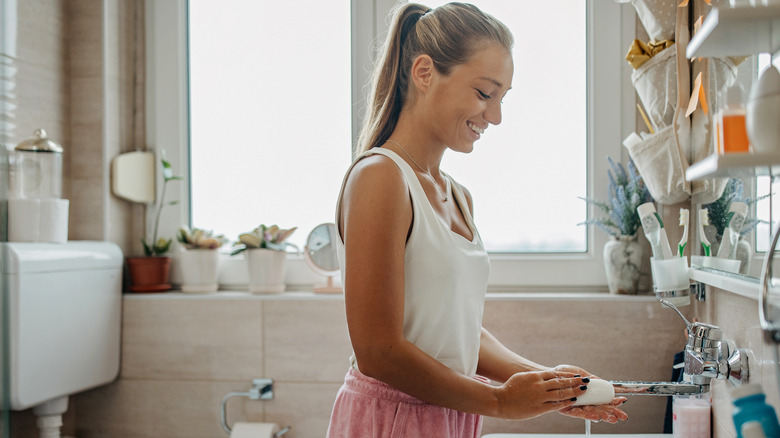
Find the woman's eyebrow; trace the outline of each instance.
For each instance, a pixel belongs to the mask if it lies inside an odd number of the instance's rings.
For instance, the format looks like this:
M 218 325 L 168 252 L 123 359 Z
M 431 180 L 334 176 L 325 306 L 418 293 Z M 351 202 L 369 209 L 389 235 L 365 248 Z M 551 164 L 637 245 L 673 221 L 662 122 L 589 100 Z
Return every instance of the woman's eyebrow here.
M 483 77 L 485 76 L 478 78 L 492 83 L 498 87 L 499 88 L 503 88 L 503 84 L 495 79 L 488 77 Z M 510 87 L 507 91 L 512 88 Z

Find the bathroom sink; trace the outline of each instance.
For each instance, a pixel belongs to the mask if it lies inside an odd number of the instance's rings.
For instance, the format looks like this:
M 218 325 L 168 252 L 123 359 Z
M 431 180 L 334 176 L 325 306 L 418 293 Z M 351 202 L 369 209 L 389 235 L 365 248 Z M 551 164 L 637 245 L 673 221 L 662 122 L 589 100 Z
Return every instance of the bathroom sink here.
M 483 438 L 563 438 L 586 437 L 586 434 L 525 434 L 503 433 L 493 434 L 483 435 Z M 662 438 L 671 437 L 671 434 L 590 434 L 590 438 Z

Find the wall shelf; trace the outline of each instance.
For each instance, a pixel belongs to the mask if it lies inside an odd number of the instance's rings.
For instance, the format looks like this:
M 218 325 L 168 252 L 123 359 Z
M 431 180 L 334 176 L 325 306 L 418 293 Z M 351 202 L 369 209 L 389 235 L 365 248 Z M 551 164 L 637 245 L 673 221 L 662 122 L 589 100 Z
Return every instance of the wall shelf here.
M 764 154 L 733 153 L 724 155 L 714 154 L 709 156 L 690 166 L 686 171 L 686 180 L 691 181 L 704 178 L 717 177 L 748 177 L 772 175 L 780 175 L 780 153 Z
M 712 8 L 703 22 L 701 27 L 693 36 L 686 49 L 687 58 L 702 57 L 716 57 L 749 55 L 760 53 L 777 53 L 780 49 L 780 5 L 754 7 L 746 6 L 734 8 Z

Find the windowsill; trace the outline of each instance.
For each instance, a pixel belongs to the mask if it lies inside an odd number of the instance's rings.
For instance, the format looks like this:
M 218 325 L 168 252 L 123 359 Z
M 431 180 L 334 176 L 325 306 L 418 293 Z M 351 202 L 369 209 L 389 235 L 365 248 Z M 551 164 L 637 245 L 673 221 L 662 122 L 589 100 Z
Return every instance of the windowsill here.
M 194 300 L 277 300 L 292 301 L 296 300 L 317 301 L 324 301 L 343 300 L 343 294 L 329 293 L 315 293 L 311 291 L 295 291 L 273 294 L 252 294 L 246 291 L 234 290 L 221 290 L 215 293 L 207 294 L 186 294 L 179 291 L 172 291 L 160 293 L 125 293 L 123 298 L 133 300 L 169 300 L 173 299 Z M 656 301 L 655 295 L 629 295 L 586 292 L 582 293 L 568 292 L 489 292 L 486 296 L 486 301 L 587 301 L 591 302 L 596 301 L 612 302 L 629 301 Z
M 740 296 L 757 300 L 760 292 L 760 283 L 758 279 L 735 274 L 732 274 L 707 268 L 693 268 L 689 270 L 689 278 L 693 281 L 702 283 Z

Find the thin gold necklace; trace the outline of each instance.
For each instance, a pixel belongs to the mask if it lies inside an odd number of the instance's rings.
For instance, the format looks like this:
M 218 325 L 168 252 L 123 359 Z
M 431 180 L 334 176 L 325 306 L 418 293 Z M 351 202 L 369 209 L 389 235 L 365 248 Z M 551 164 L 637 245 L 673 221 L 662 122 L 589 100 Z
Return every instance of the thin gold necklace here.
M 428 174 L 435 184 L 436 183 L 436 180 L 430 172 L 426 170 L 416 162 L 413 157 L 409 154 L 401 144 L 396 141 L 391 139 L 386 140 L 397 145 L 412 162 L 418 168 L 424 173 Z M 445 176 L 446 189 L 444 197 L 443 202 L 447 202 L 449 200 L 450 186 L 450 182 L 449 178 Z M 438 184 L 435 185 L 438 193 L 439 188 Z

